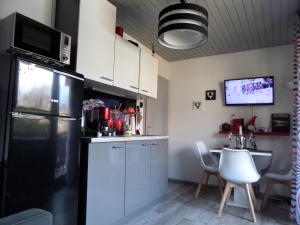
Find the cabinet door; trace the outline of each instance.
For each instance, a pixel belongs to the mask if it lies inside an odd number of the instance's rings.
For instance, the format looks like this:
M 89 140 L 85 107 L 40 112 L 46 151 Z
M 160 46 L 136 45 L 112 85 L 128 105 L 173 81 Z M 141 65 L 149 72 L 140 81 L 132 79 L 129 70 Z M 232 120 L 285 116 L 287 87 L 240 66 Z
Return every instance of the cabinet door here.
M 141 49 L 140 64 L 140 78 L 139 89 L 139 93 L 153 98 L 157 98 L 157 89 L 158 69 L 158 60 L 145 50 Z
M 86 225 L 109 225 L 114 223 L 121 219 L 124 215 L 124 196 L 125 174 L 125 142 L 115 142 L 113 143 L 105 143 L 91 144 L 89 145 L 88 168 L 87 195 L 86 220 Z
M 126 167 L 125 202 L 125 215 L 129 215 L 138 209 L 144 206 L 150 202 L 150 141 L 135 141 L 131 142 L 126 142 Z
M 151 141 L 151 186 L 150 191 L 151 201 L 157 200 L 158 199 L 166 194 L 168 189 L 168 140 L 155 140 Z
M 113 84 L 113 76 L 114 54 L 115 37 L 116 15 L 116 7 L 107 1 L 105 0 L 80 0 L 80 10 L 78 34 L 78 42 L 77 65 L 76 71 L 83 74 L 87 78 L 111 85 Z
M 138 92 L 139 76 L 139 48 L 117 35 L 116 34 L 115 54 L 114 77 L 114 86 L 115 86 L 128 90 L 135 92 Z

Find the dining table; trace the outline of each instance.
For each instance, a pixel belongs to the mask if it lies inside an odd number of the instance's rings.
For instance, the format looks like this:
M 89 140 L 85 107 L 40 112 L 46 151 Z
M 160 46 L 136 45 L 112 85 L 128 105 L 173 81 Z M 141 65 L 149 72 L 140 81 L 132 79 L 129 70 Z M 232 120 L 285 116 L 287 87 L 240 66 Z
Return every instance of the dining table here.
M 258 172 L 261 176 L 262 177 L 268 170 L 271 164 L 272 160 L 273 154 L 271 150 L 257 150 L 247 149 L 252 157 L 256 166 Z M 245 191 L 241 187 L 235 186 L 237 187 L 234 187 L 233 199 L 230 198 L 227 204 L 244 208 L 249 208 L 249 204 Z M 223 149 L 219 148 L 215 149 L 210 149 L 209 151 L 214 154 L 220 155 L 221 154 Z M 256 193 L 258 193 L 259 188 L 259 184 L 253 184 L 255 185 L 257 190 Z

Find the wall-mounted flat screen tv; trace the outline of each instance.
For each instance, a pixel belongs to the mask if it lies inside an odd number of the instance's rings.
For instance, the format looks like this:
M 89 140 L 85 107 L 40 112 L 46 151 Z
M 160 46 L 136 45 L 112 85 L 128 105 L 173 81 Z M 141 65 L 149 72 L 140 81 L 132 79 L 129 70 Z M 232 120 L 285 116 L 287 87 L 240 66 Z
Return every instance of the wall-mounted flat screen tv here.
M 262 77 L 245 78 L 237 79 L 224 80 L 225 100 L 225 105 L 229 106 L 242 105 L 274 105 L 274 76 L 264 76 Z

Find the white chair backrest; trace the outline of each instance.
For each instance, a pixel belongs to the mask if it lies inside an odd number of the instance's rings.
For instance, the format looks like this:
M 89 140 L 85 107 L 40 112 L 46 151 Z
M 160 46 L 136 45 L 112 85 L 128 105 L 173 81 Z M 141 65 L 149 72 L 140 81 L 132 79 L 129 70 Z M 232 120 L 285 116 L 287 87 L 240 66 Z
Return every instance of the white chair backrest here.
M 205 142 L 199 141 L 196 142 L 196 143 L 198 150 L 198 152 L 200 156 L 201 162 L 201 166 L 202 164 L 203 169 L 206 169 L 206 167 L 218 167 L 218 162 L 216 158 L 211 154 L 204 143 Z
M 251 183 L 256 182 L 259 180 L 260 176 L 257 171 L 256 167 L 252 158 L 248 150 L 236 150 L 230 149 L 224 148 L 226 149 L 223 149 L 221 154 L 219 166 L 219 172 L 222 177 L 229 181 L 237 183 Z

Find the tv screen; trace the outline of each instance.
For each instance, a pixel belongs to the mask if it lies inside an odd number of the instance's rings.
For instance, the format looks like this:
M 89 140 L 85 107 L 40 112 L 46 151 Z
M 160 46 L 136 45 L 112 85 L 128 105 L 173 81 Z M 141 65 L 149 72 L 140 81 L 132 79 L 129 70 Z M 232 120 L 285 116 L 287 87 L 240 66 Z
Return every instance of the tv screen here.
M 263 77 L 255 77 L 251 78 L 233 79 L 224 81 L 225 99 L 225 105 L 231 106 L 236 105 L 274 105 L 274 76 L 265 76 Z

